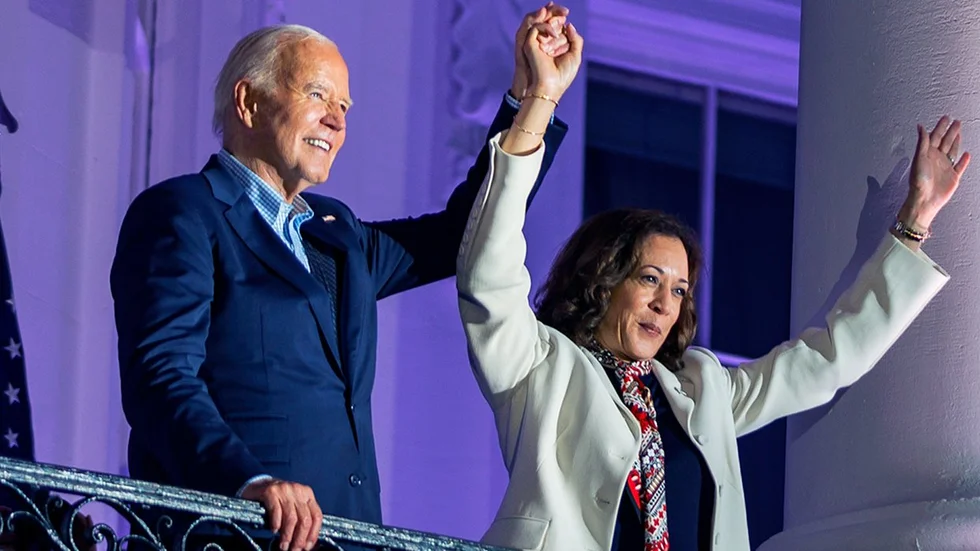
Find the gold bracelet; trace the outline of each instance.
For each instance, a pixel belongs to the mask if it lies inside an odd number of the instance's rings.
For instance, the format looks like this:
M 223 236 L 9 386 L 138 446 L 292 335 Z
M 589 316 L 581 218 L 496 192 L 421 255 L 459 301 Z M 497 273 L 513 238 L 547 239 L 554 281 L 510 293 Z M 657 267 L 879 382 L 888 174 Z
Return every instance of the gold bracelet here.
M 520 131 L 528 134 L 534 136 L 544 136 L 546 132 L 535 132 L 527 129 L 520 125 L 517 121 L 515 116 L 513 121 L 513 125 Z
M 531 98 L 536 98 L 552 102 L 555 106 L 557 108 L 559 104 L 557 100 L 545 94 L 525 93 L 522 99 Z
M 931 236 L 931 230 L 928 228 L 923 231 L 916 230 L 910 225 L 897 218 L 896 221 L 892 228 L 897 233 L 906 238 L 919 243 L 924 241 Z

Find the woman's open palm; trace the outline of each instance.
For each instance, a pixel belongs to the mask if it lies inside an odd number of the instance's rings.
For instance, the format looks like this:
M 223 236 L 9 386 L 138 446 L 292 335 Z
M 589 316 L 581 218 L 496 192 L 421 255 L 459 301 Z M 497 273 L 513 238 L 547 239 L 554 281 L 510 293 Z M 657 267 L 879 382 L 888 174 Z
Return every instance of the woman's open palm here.
M 970 155 L 967 151 L 960 155 L 961 133 L 961 123 L 957 120 L 950 122 L 949 116 L 943 116 L 931 132 L 927 132 L 924 127 L 918 125 L 918 141 L 915 156 L 912 163 L 909 181 L 910 186 L 909 198 L 923 210 L 922 214 L 929 221 L 941 210 L 954 194 L 970 161 Z

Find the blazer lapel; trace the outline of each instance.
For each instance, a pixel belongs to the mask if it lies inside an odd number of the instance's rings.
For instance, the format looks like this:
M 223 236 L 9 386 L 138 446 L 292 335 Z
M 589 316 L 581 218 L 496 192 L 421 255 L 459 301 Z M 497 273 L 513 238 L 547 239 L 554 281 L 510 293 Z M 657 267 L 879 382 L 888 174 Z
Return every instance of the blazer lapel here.
M 281 240 L 263 219 L 251 201 L 244 192 L 244 188 L 232 179 L 223 169 L 214 155 L 203 172 L 211 184 L 216 198 L 228 204 L 229 208 L 224 213 L 229 224 L 244 243 L 268 269 L 302 292 L 309 300 L 321 333 L 325 337 L 327 331 L 333 327 L 332 317 L 329 311 L 329 301 L 325 290 L 288 249 Z M 330 338 L 324 338 L 330 359 L 333 365 L 342 366 L 341 356 Z
M 704 446 L 703 436 L 717 429 L 717 418 L 711 415 L 711 404 L 704 403 L 695 413 L 696 400 L 700 401 L 704 387 L 697 370 L 685 369 L 678 375 L 657 362 L 655 372 L 657 378 L 663 386 L 669 404 L 691 441 L 695 443 L 695 447 L 704 459 L 714 481 L 721 482 L 730 476 L 737 477 L 738 464 L 732 465 L 728 456 L 724 462 L 730 469 L 729 474 L 719 470 L 721 463 L 716 455 L 709 457 L 711 448 Z M 735 458 L 737 459 L 737 446 L 732 448 Z M 718 407 L 729 407 L 724 404 L 714 404 Z
M 694 402 L 683 389 L 680 382 L 674 373 L 669 370 L 659 362 L 654 362 L 654 374 L 664 391 L 672 411 L 690 436 L 691 430 L 690 425 L 694 407 Z M 611 396 L 633 432 L 635 438 L 640 438 L 640 430 L 639 425 L 632 413 L 622 402 L 617 391 L 613 386 L 604 368 L 587 349 L 582 348 L 594 368 L 600 376 L 600 380 L 607 393 Z
M 634 440 L 638 442 L 641 437 L 641 430 L 638 422 L 630 410 L 623 403 L 617 390 L 613 387 L 605 368 L 600 364 L 593 354 L 583 347 L 579 347 L 586 356 L 597 374 L 603 387 L 610 396 L 620 412 L 633 435 Z
M 672 411 L 686 432 L 691 438 L 691 421 L 695 403 L 684 390 L 676 375 L 657 361 L 654 365 L 653 373 L 663 390 Z M 638 422 L 633 414 L 621 400 L 618 392 L 613 386 L 605 369 L 591 353 L 582 348 L 594 368 L 597 372 L 602 385 L 613 400 L 637 441 L 641 438 L 641 430 Z M 639 519 L 642 515 L 631 498 L 623 497 L 634 505 L 633 509 L 637 514 Z
M 691 438 L 691 420 L 695 404 L 693 400 L 683 388 L 677 376 L 658 361 L 655 361 L 653 372 L 663 390 L 672 411 L 689 436 Z

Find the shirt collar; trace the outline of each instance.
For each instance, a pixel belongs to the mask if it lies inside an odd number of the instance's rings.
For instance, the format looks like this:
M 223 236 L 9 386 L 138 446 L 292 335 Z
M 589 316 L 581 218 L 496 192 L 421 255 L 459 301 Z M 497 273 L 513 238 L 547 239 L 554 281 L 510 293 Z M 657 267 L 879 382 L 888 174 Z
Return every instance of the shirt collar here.
M 234 180 L 243 185 L 246 193 L 258 209 L 263 218 L 278 231 L 282 228 L 293 218 L 298 225 L 313 217 L 313 212 L 309 205 L 301 195 L 297 195 L 291 204 L 286 202 L 281 194 L 240 161 L 223 147 L 218 153 L 218 160 L 224 169 L 229 172 Z

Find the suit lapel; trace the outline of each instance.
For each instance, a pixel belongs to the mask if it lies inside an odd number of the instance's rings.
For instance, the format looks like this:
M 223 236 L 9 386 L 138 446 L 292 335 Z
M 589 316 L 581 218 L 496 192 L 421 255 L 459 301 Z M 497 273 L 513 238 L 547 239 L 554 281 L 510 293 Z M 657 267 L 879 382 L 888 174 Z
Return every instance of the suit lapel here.
M 341 356 L 332 339 L 326 338 L 326 332 L 333 329 L 333 323 L 329 308 L 329 300 L 325 289 L 306 269 L 302 264 L 288 249 L 281 240 L 263 219 L 244 191 L 243 187 L 236 182 L 222 169 L 214 155 L 203 172 L 211 184 L 216 198 L 230 205 L 224 214 L 229 224 L 246 246 L 267 268 L 303 293 L 309 301 L 333 365 L 342 366 Z

